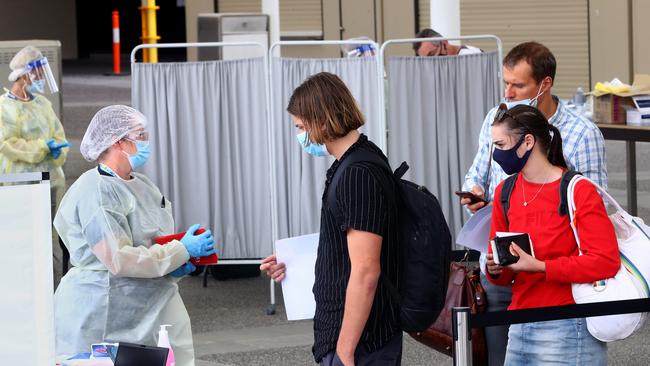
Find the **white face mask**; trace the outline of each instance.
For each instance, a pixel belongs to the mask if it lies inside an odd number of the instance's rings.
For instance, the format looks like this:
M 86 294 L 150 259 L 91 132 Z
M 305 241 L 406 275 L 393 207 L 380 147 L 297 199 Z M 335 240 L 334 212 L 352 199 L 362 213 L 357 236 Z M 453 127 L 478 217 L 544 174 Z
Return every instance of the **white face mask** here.
M 537 95 L 533 98 L 518 100 L 514 101 L 510 101 L 504 97 L 502 103 L 506 104 L 507 108 L 510 109 L 518 105 L 526 105 L 534 107 L 537 107 L 538 103 L 538 99 L 544 92 L 542 91 L 543 83 L 543 81 L 539 88 Z

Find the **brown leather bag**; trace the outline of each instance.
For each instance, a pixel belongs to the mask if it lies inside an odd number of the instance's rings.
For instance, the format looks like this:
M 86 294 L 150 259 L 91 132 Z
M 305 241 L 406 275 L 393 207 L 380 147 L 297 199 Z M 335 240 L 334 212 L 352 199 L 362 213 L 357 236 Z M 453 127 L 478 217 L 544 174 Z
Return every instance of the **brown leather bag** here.
M 422 332 L 410 332 L 411 337 L 424 344 L 442 353 L 452 356 L 453 335 L 452 330 L 452 308 L 466 306 L 470 308 L 471 313 L 483 313 L 486 308 L 486 300 L 485 291 L 480 283 L 480 272 L 478 268 L 470 269 L 461 263 L 451 262 L 445 305 L 436 321 L 426 330 Z M 472 328 L 472 337 L 473 365 L 487 365 L 487 347 L 483 329 Z

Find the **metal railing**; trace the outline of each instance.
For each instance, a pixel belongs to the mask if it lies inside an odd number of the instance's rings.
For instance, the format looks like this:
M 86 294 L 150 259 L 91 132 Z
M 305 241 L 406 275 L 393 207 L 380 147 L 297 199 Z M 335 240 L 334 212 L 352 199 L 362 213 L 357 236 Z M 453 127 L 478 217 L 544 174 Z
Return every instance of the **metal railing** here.
M 272 44 L 268 52 L 269 60 L 273 57 L 273 53 L 276 47 L 287 46 L 305 46 L 350 45 L 368 45 L 373 46 L 375 50 L 379 50 L 379 44 L 371 40 L 318 40 L 316 41 L 282 41 Z M 377 86 L 379 91 L 378 95 L 379 99 L 377 104 L 383 107 L 384 103 L 383 68 L 383 64 L 377 54 L 373 57 L 377 57 L 377 76 L 378 74 Z M 382 150 L 386 151 L 387 142 L 386 141 L 386 134 L 382 133 L 379 141 L 375 141 Z M 385 127 L 385 113 L 384 108 L 380 108 L 380 123 Z M 269 62 L 269 80 L 272 81 L 272 66 Z
M 454 337 L 453 357 L 455 366 L 468 366 L 472 364 L 471 328 L 527 323 L 554 320 L 581 318 L 585 318 L 597 316 L 650 312 L 650 298 L 641 299 L 569 305 L 493 312 L 478 314 L 469 314 L 469 308 L 463 307 L 456 307 L 452 309 L 452 326 Z
M 131 51 L 130 58 L 131 63 L 136 63 L 136 55 L 139 50 L 154 48 L 185 48 L 194 47 L 198 48 L 213 47 L 224 47 L 241 46 L 260 47 L 263 51 L 264 65 L 268 65 L 266 46 L 257 42 L 195 42 L 193 43 L 172 43 L 142 44 L 137 46 Z M 268 69 L 264 70 L 266 94 L 265 95 L 265 110 L 267 118 L 267 127 L 270 139 L 271 127 L 270 109 L 269 78 Z M 220 259 L 219 264 L 224 265 L 251 264 L 260 264 L 262 260 L 254 259 Z M 275 288 L 272 280 L 270 280 L 270 304 L 266 314 L 274 314 L 276 305 Z M 274 201 L 275 184 L 273 168 L 272 172 L 269 183 L 271 188 L 271 202 L 272 206 Z M 273 243 L 277 237 L 276 225 L 275 221 L 276 219 L 275 215 L 271 215 Z M 206 266 L 203 275 L 203 286 L 206 287 L 207 281 L 208 267 Z M 269 156 L 272 156 L 272 148 L 269 143 Z M 275 161 L 271 161 L 272 168 Z
M 496 42 L 499 66 L 497 75 L 499 88 L 499 95 L 502 96 L 503 94 L 502 71 L 503 67 L 502 63 L 503 61 L 503 49 L 501 39 L 495 35 L 474 35 L 470 36 L 450 37 L 413 38 L 389 40 L 383 43 L 379 51 L 379 60 L 382 72 L 384 69 L 384 65 L 385 51 L 388 46 L 395 44 L 403 44 L 427 42 L 455 41 L 456 40 L 493 40 Z M 380 90 L 383 94 L 383 82 Z
M 376 57 L 377 86 L 378 90 L 379 119 L 381 126 L 380 140 L 376 142 L 382 150 L 387 151 L 386 115 L 385 104 L 384 66 L 385 50 L 389 45 L 422 42 L 438 42 L 444 40 L 494 40 L 497 46 L 499 61 L 499 68 L 497 76 L 500 80 L 502 76 L 502 42 L 496 35 L 478 35 L 451 38 L 417 38 L 389 40 L 380 45 L 372 40 L 326 40 L 282 41 L 273 43 L 268 49 L 265 45 L 255 42 L 207 42 L 142 44 L 135 47 L 130 54 L 131 64 L 136 63 L 136 55 L 139 50 L 157 48 L 172 48 L 245 46 L 260 47 L 265 50 L 264 61 L 267 67 L 265 71 L 266 105 L 267 126 L 269 134 L 270 177 L 271 200 L 272 212 L 271 216 L 272 228 L 272 238 L 273 244 L 278 238 L 278 222 L 275 212 L 277 212 L 277 204 L 275 195 L 276 189 L 276 171 L 275 167 L 276 157 L 275 141 L 271 136 L 274 106 L 271 102 L 271 84 L 273 80 L 271 57 L 275 57 L 274 52 L 278 47 L 286 46 L 371 45 L 379 52 L 373 57 Z M 271 303 L 266 313 L 275 314 L 275 286 L 271 279 L 270 288 Z M 224 260 L 222 264 L 249 264 L 260 263 L 256 260 L 243 259 L 239 260 L 228 260 L 228 263 Z M 499 92 L 502 96 L 503 83 L 499 80 Z

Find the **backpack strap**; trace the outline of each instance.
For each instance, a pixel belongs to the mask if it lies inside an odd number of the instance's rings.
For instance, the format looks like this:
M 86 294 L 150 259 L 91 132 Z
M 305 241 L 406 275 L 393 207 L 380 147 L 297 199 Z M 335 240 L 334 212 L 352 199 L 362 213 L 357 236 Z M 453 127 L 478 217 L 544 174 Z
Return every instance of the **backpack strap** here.
M 405 161 L 403 162 L 402 162 L 400 166 L 396 169 L 394 173 L 394 177 L 399 180 L 399 178 L 400 180 L 409 168 L 409 166 Z
M 365 150 L 358 150 L 353 152 L 343 160 L 342 160 L 335 173 L 327 189 L 327 201 L 329 208 L 335 217 L 338 225 L 343 225 L 344 220 L 343 213 L 338 208 L 336 196 L 336 188 L 345 170 L 352 164 L 360 162 L 369 162 L 388 170 L 392 176 L 392 171 L 389 165 L 380 157 L 376 154 Z M 387 191 L 386 187 L 381 187 Z
M 572 170 L 568 170 L 563 173 L 561 180 L 559 189 L 560 197 L 560 204 L 558 210 L 560 216 L 568 215 L 567 190 L 569 188 L 569 184 L 575 175 L 582 175 L 582 173 Z M 504 213 L 506 224 L 509 224 L 508 216 L 508 212 L 510 204 L 510 197 L 514 188 L 518 174 L 514 174 L 506 179 L 502 188 L 500 200 Z
M 568 170 L 563 173 L 560 184 L 560 196 L 559 215 L 562 216 L 568 215 L 569 211 L 568 210 L 567 192 L 569 187 L 569 184 L 573 178 L 577 175 L 582 175 L 582 173 L 572 170 Z
M 347 229 L 344 224 L 344 217 L 342 212 L 338 206 L 336 196 L 336 188 L 344 171 L 351 165 L 358 162 L 369 162 L 388 170 L 388 171 L 394 179 L 399 179 L 408 170 L 409 166 L 404 161 L 400 166 L 393 175 L 393 173 L 388 163 L 376 154 L 365 150 L 358 150 L 353 152 L 344 159 L 338 167 L 327 189 L 326 195 L 329 208 L 335 217 L 336 223 L 342 231 Z M 380 276 L 380 281 L 385 284 L 389 294 L 395 304 L 400 304 L 400 296 L 397 287 L 390 282 L 382 273 Z M 385 192 L 389 192 L 385 182 L 381 187 Z M 391 197 L 394 202 L 397 197 Z
M 504 182 L 501 193 L 500 197 L 500 201 L 503 211 L 506 224 L 509 226 L 508 213 L 509 208 L 510 204 L 510 198 L 516 182 L 519 173 L 507 177 Z

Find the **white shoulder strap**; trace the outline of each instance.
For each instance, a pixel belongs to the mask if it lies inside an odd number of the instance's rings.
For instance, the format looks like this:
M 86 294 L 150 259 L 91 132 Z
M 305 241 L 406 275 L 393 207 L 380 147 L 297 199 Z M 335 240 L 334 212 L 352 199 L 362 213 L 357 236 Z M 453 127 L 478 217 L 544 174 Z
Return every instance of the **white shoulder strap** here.
M 582 256 L 582 252 L 580 248 L 580 241 L 575 222 L 575 216 L 577 209 L 575 202 L 575 187 L 579 181 L 586 180 L 592 184 L 606 201 L 610 203 L 620 214 L 627 217 L 629 215 L 607 191 L 585 176 L 579 175 L 575 175 L 569 183 L 567 189 L 567 202 L 570 222 L 580 254 Z
M 574 197 L 574 192 L 576 183 L 580 180 L 584 178 L 582 175 L 575 175 L 571 180 L 568 185 L 567 190 L 567 206 L 570 223 L 579 251 L 579 255 L 583 255 L 580 246 L 580 240 L 575 223 L 575 213 L 576 209 Z

